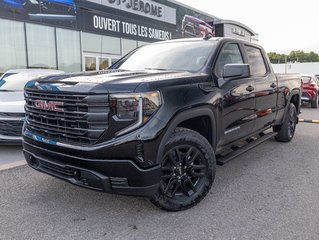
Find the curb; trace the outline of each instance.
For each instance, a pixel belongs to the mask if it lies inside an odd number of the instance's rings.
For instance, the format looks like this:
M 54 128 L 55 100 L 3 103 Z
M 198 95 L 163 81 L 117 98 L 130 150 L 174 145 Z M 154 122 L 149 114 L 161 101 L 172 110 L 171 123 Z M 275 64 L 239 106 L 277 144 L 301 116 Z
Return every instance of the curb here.
M 309 120 L 303 119 L 299 119 L 299 122 L 310 123 L 314 123 L 319 124 L 319 120 Z
M 27 164 L 25 160 L 20 160 L 22 161 L 18 161 L 11 163 L 4 164 L 0 165 L 0 171 L 11 169 L 17 167 L 22 166 Z

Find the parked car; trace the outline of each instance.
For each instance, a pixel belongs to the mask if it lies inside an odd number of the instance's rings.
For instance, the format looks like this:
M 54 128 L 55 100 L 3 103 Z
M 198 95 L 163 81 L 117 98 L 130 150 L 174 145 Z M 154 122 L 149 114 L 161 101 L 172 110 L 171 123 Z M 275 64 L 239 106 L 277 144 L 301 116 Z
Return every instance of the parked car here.
M 302 102 L 308 102 L 310 103 L 312 108 L 317 108 L 319 99 L 318 96 L 319 87 L 318 85 L 318 81 L 315 75 L 308 74 L 304 74 L 301 76 L 302 80 L 302 99 L 301 97 Z
M 215 35 L 214 26 L 198 18 L 192 16 L 186 15 L 185 15 L 182 22 L 182 37 L 186 38 L 191 37 L 202 37 L 208 34 L 209 34 L 212 36 L 214 36 Z
M 176 211 L 189 208 L 200 202 L 209 191 L 213 183 L 217 164 L 222 165 L 261 143 L 272 137 L 281 142 L 288 142 L 293 138 L 300 110 L 301 84 L 300 75 L 275 75 L 266 54 L 261 46 L 242 40 L 226 38 L 204 38 L 182 39 L 155 43 L 140 47 L 115 63 L 109 70 L 75 75 L 59 75 L 59 79 L 43 78 L 29 82 L 25 88 L 26 104 L 26 119 L 23 131 L 23 149 L 26 160 L 32 168 L 79 186 L 94 190 L 122 194 L 145 196 L 150 197 L 153 204 L 162 209 Z
M 60 21 L 75 21 L 76 19 L 77 10 L 76 5 L 74 0 L 0 0 L 0 7 L 6 9 L 12 10 L 23 13 L 27 14 L 31 20 L 39 20 Z
M 21 143 L 22 138 L 21 136 L 22 130 L 23 120 L 25 116 L 24 109 L 24 103 L 25 105 L 23 90 L 24 87 L 27 82 L 33 79 L 54 74 L 65 73 L 62 71 L 53 70 L 37 69 L 17 69 L 8 71 L 1 76 L 0 81 L 0 142 L 3 144 Z
M 18 10 L 24 10 L 24 8 L 25 0 L 0 0 L 0 7 L 2 8 Z
M 77 11 L 76 6 L 74 0 L 26 0 L 24 4 L 24 7 L 27 11 L 30 18 L 30 19 L 35 20 L 54 20 L 52 21 L 60 20 L 64 21 L 66 20 L 71 21 L 75 21 L 76 19 L 76 15 Z

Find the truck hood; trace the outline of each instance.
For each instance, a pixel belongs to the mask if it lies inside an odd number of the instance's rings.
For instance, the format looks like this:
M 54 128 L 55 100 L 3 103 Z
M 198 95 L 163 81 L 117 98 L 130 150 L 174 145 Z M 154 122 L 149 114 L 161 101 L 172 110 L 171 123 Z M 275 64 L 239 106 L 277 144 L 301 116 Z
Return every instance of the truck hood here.
M 91 93 L 95 94 L 123 92 L 146 91 L 151 90 L 156 86 L 163 85 L 167 86 L 177 81 L 181 84 L 180 80 L 189 78 L 196 79 L 196 77 L 203 77 L 208 75 L 201 73 L 192 73 L 184 71 L 148 70 L 135 71 L 117 70 L 108 70 L 106 71 L 94 72 L 88 73 L 66 74 L 45 77 L 31 81 L 26 85 L 26 89 L 34 90 L 57 91 L 84 93 Z
M 25 104 L 23 91 L 0 91 L 0 113 L 24 113 L 24 106 Z

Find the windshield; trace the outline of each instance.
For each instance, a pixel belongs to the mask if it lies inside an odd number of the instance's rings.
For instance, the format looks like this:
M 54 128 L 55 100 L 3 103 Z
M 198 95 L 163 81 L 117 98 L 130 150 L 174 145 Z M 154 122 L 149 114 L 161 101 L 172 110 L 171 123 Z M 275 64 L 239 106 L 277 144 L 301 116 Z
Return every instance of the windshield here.
M 216 42 L 212 41 L 191 41 L 189 42 L 171 42 L 161 43 L 144 46 L 140 48 L 123 58 L 112 66 L 111 67 L 112 69 L 135 70 L 151 69 L 168 70 L 174 70 L 183 71 L 196 72 L 203 68 L 205 65 L 211 52 L 216 46 Z
M 48 72 L 47 74 L 41 73 L 16 73 L 18 74 L 13 74 L 15 75 L 8 76 L 1 80 L 0 85 L 0 91 L 23 91 L 25 84 L 29 81 L 33 79 L 41 77 L 45 75 L 50 75 Z
M 309 76 L 302 76 L 301 78 L 303 83 L 309 83 L 312 78 Z
M 5 82 L 5 80 L 4 79 L 9 76 L 16 74 L 17 73 L 6 73 L 2 75 L 0 79 L 0 88 Z

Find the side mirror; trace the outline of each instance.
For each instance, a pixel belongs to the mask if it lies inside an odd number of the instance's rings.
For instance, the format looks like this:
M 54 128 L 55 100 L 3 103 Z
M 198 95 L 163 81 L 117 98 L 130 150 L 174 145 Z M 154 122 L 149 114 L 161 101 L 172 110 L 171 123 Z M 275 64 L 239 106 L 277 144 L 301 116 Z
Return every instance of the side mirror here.
M 223 78 L 226 79 L 233 80 L 231 79 L 245 78 L 250 77 L 250 68 L 248 64 L 226 64 L 224 67 Z

